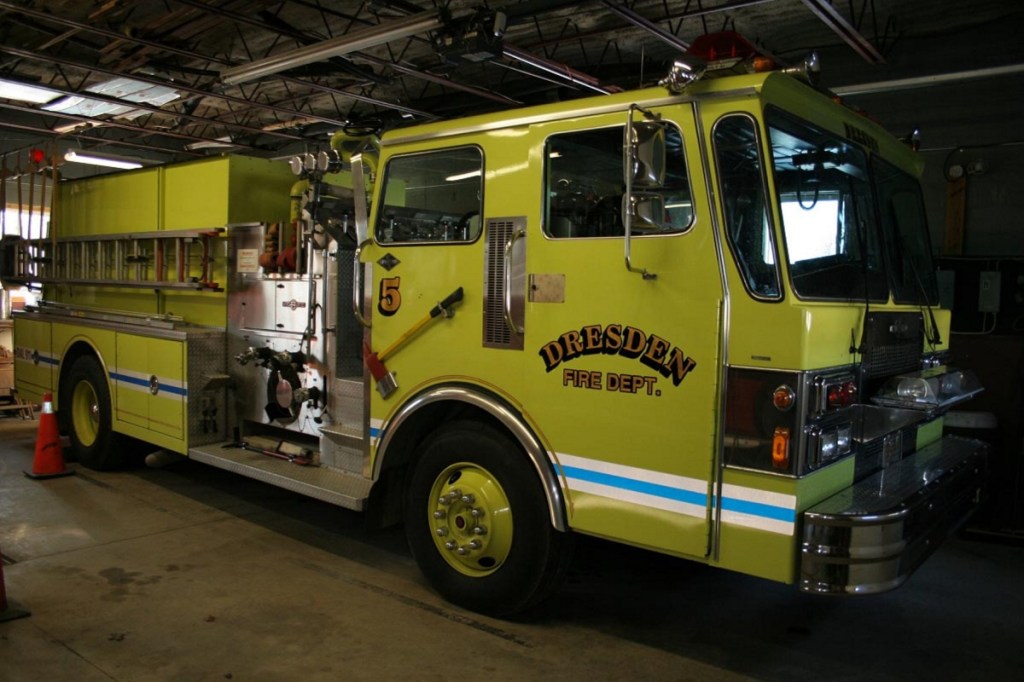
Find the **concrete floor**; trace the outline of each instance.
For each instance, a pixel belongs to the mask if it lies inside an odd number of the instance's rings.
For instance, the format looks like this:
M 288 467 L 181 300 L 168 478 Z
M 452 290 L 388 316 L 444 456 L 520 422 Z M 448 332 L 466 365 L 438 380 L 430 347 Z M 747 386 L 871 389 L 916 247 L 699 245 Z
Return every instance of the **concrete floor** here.
M 557 680 L 1019 680 L 1024 661 L 1024 548 L 951 539 L 903 588 L 885 595 L 850 599 L 804 596 L 790 587 L 585 538 L 580 544 L 568 583 L 535 617 L 515 622 L 493 620 L 449 606 L 428 589 L 408 554 L 400 529 L 365 531 L 359 515 L 188 461 L 163 469 L 100 473 L 79 469 L 75 476 L 36 482 L 21 475 L 31 464 L 36 422 L 0 417 L 0 538 L 8 596 L 32 611 L 31 617 L 0 624 L 0 681 L 183 680 L 524 680 L 542 677 Z

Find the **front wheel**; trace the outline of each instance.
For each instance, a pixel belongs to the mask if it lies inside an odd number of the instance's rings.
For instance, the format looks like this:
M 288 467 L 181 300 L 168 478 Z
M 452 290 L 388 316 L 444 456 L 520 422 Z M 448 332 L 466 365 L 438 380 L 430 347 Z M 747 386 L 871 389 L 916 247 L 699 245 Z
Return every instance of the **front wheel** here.
M 452 424 L 430 438 L 421 449 L 409 483 L 405 514 L 405 528 L 410 548 L 422 572 L 439 593 L 453 603 L 488 615 L 505 616 L 520 612 L 540 602 L 563 578 L 570 557 L 570 537 L 552 528 L 540 479 L 520 449 L 510 438 L 490 427 L 467 421 Z
M 105 373 L 99 362 L 93 356 L 83 355 L 76 359 L 70 369 L 66 381 L 62 383 L 61 409 L 64 423 L 67 429 L 73 454 L 79 463 L 88 468 L 99 470 L 109 470 L 125 465 L 127 457 L 123 442 L 113 430 L 110 393 Z

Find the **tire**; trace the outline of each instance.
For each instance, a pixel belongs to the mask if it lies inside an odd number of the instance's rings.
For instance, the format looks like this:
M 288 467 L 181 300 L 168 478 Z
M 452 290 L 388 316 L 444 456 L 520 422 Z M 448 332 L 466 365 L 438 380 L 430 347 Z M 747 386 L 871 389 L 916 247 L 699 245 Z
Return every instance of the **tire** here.
M 473 421 L 456 422 L 434 435 L 421 447 L 409 481 L 405 510 L 405 530 L 412 554 L 431 585 L 448 601 L 471 610 L 494 616 L 508 616 L 524 611 L 542 601 L 563 579 L 571 556 L 571 535 L 553 529 L 541 481 L 519 446 L 503 433 Z
M 68 373 L 66 382 L 62 382 L 61 408 L 71 445 L 72 455 L 85 467 L 97 470 L 110 470 L 125 466 L 128 456 L 121 438 L 112 430 L 112 407 L 106 374 L 98 361 L 93 356 L 85 355 L 75 359 Z

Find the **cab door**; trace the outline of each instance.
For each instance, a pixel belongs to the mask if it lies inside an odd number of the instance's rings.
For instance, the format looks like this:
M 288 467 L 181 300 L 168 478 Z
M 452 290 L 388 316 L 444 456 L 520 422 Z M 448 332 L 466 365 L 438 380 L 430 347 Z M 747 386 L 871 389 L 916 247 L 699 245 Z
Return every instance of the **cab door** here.
M 530 246 L 525 252 L 525 301 L 519 321 L 510 315 L 524 342 L 526 407 L 545 443 L 556 453 L 558 474 L 566 492 L 571 526 L 578 530 L 676 554 L 706 556 L 709 545 L 723 286 L 692 106 L 686 105 L 657 110 L 664 124 L 665 178 L 653 182 L 635 174 L 628 269 L 624 223 L 624 136 L 628 112 L 544 123 L 544 203 L 540 224 L 530 226 Z M 630 112 L 628 118 L 642 120 L 645 114 Z

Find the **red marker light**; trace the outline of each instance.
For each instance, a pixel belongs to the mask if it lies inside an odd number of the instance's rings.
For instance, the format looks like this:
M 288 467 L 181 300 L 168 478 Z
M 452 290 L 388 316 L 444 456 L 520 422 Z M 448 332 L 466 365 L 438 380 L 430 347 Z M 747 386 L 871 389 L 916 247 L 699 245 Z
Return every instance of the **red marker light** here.
M 829 386 L 827 394 L 827 404 L 829 409 L 837 409 L 849 406 L 856 402 L 857 394 L 856 384 L 851 381 Z
M 35 164 L 41 164 L 45 159 L 45 153 L 43 150 L 36 148 L 32 148 L 29 152 L 29 157 L 31 162 Z

